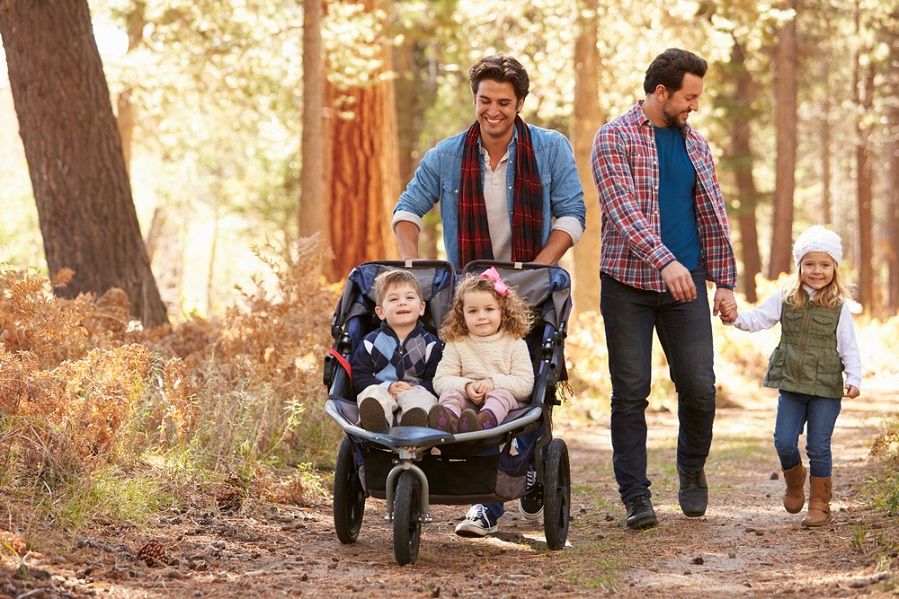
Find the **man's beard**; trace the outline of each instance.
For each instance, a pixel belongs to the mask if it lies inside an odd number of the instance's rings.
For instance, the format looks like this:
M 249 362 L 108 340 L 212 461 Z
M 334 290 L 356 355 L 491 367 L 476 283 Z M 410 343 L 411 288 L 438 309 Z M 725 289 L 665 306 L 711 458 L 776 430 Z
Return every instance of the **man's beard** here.
M 672 115 L 667 111 L 667 106 L 663 106 L 663 115 L 667 126 L 682 129 L 686 126 L 686 120 L 682 124 L 678 119 L 678 114 Z

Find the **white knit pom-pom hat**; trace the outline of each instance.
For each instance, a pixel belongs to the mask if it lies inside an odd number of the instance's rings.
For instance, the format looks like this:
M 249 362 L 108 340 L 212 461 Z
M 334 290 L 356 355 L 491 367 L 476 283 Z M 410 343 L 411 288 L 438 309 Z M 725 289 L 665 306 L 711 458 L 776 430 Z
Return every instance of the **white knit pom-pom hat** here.
M 831 256 L 838 265 L 842 258 L 842 247 L 841 240 L 838 234 L 819 225 L 815 225 L 810 227 L 799 236 L 795 241 L 793 247 L 793 257 L 797 266 L 805 255 L 811 252 L 824 252 Z

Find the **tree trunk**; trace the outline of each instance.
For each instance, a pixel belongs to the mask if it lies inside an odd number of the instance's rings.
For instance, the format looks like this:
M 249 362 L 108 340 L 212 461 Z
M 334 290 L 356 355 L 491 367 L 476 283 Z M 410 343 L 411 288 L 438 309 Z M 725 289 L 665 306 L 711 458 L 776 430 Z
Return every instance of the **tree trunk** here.
M 323 113 L 325 79 L 321 33 L 322 13 L 322 0 L 308 0 L 303 2 L 303 87 L 301 179 L 298 217 L 299 235 L 305 237 L 322 231 L 327 203 L 327 189 L 323 175 L 325 171 L 324 159 L 325 153 Z
M 869 131 L 863 122 L 864 116 L 870 113 L 873 104 L 874 68 L 872 62 L 863 68 L 861 62 L 861 48 L 856 52 L 853 74 L 853 98 L 857 107 L 855 120 L 856 138 L 856 161 L 857 175 L 856 180 L 858 231 L 858 244 L 859 295 L 858 300 L 863 306 L 866 312 L 870 313 L 875 307 L 873 276 L 873 245 L 872 241 L 873 227 L 872 204 L 873 186 L 872 155 L 870 147 Z M 860 8 L 857 1 L 855 17 L 856 37 L 861 35 Z
M 67 286 L 55 289 L 58 295 L 71 298 L 83 292 L 102 293 L 113 286 L 124 289 L 130 300 L 132 313 L 150 327 L 169 321 L 152 273 L 134 207 L 120 139 L 97 47 L 92 32 L 87 0 L 28 1 L 8 0 L 0 3 L 0 30 L 6 51 L 10 81 L 34 193 L 50 276 L 67 267 L 76 272 Z
M 598 0 L 580 0 L 578 4 L 578 33 L 575 43 L 575 81 L 572 134 L 573 146 L 585 199 L 587 229 L 578 244 L 573 247 L 574 267 L 574 290 L 573 307 L 578 312 L 599 311 L 599 281 L 598 266 L 600 258 L 600 227 L 601 219 L 597 188 L 592 178 L 591 147 L 596 132 L 604 120 L 599 103 L 599 66 L 600 58 L 597 46 L 598 14 Z
M 135 114 L 136 110 L 133 104 L 130 100 L 130 90 L 126 89 L 118 95 L 117 100 L 116 122 L 120 137 L 122 146 L 122 150 L 126 171 L 130 175 L 132 141 L 135 124 Z
M 375 75 L 370 79 L 377 83 L 341 90 L 330 83 L 326 83 L 326 104 L 332 113 L 329 123 L 330 150 L 328 241 L 334 256 L 325 272 L 331 280 L 339 280 L 345 277 L 353 267 L 364 261 L 396 257 L 396 249 L 390 225 L 390 215 L 400 191 L 395 102 L 392 79 L 381 80 Z M 389 71 L 392 64 L 390 50 L 384 45 L 380 52 L 384 71 Z M 381 8 L 378 0 L 367 0 L 363 4 L 369 12 Z
M 756 210 L 758 194 L 753 174 L 754 157 L 751 146 L 752 122 L 751 105 L 755 87 L 752 78 L 745 65 L 745 52 L 741 43 L 735 39 L 733 43 L 729 73 L 734 78 L 734 97 L 730 99 L 728 120 L 731 138 L 730 160 L 733 164 L 733 168 L 739 206 L 736 212 L 740 234 L 743 269 L 743 286 L 747 301 L 754 303 L 758 301 L 755 279 L 757 274 L 761 272 L 761 262 L 758 241 Z
M 831 93 L 826 91 L 822 95 L 822 106 L 820 122 L 820 157 L 821 163 L 822 203 L 821 207 L 823 224 L 829 228 L 832 224 L 832 195 L 831 188 L 832 172 L 831 163 L 832 159 L 831 146 Z M 821 62 L 823 90 L 830 90 L 830 56 L 819 56 Z
M 891 181 L 888 192 L 889 196 L 887 209 L 888 219 L 888 243 L 885 244 L 887 248 L 889 265 L 888 288 L 888 306 L 892 313 L 899 311 L 899 104 L 896 100 L 899 96 L 899 70 L 893 66 L 889 73 L 889 83 L 887 88 L 893 101 L 889 111 L 889 137 L 890 141 L 887 145 L 889 152 L 889 166 Z M 888 40 L 890 51 L 889 65 L 899 65 L 899 31 L 894 27 L 888 35 Z M 893 13 L 893 23 L 899 21 L 899 7 Z
M 796 21 L 798 15 L 781 25 L 778 31 L 775 61 L 775 121 L 777 140 L 775 175 L 774 207 L 771 250 L 768 277 L 775 280 L 781 273 L 790 271 L 791 254 L 797 135 L 796 123 L 797 119 L 797 44 Z M 797 0 L 787 0 L 781 4 L 781 8 L 797 10 Z
M 394 67 L 396 74 L 395 85 L 398 140 L 399 180 L 402 185 L 410 181 L 418 164 L 417 146 L 419 136 L 422 130 L 426 107 L 432 105 L 436 99 L 435 83 L 426 79 L 429 75 L 429 70 L 419 66 L 420 48 L 419 42 L 407 36 L 404 42 L 393 49 Z M 419 254 L 421 258 L 433 259 L 437 257 L 437 245 L 435 219 L 430 217 L 425 219 L 425 225 L 419 236 Z

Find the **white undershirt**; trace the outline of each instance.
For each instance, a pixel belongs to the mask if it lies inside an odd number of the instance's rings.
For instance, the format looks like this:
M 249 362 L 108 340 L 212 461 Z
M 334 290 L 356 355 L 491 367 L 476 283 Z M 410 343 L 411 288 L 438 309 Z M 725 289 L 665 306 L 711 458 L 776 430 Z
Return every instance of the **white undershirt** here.
M 506 182 L 509 159 L 508 150 L 497 164 L 496 169 L 490 169 L 490 158 L 485 148 L 481 147 L 480 149 L 484 159 L 483 191 L 489 231 L 494 260 L 511 261 L 512 243 L 511 215 L 508 209 L 508 196 L 506 188 Z

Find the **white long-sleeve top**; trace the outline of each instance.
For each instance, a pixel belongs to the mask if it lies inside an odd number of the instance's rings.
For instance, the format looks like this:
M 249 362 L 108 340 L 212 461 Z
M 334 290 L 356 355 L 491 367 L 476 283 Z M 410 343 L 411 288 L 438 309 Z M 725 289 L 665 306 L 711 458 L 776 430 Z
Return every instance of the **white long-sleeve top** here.
M 464 394 L 466 383 L 488 378 L 492 379 L 495 388 L 507 390 L 520 402 L 529 397 L 533 389 L 534 375 L 527 344 L 523 339 L 511 337 L 501 331 L 493 335 L 481 337 L 470 334 L 464 337 L 447 342 L 433 380 L 434 389 L 439 395 L 449 391 L 456 391 Z
M 860 353 L 853 321 L 848 302 L 843 302 L 836 331 L 838 353 L 843 363 L 846 376 L 846 384 L 860 389 L 861 375 Z M 739 312 L 736 320 L 733 324 L 736 328 L 750 332 L 754 332 L 770 328 L 781 321 L 783 302 L 787 290 L 782 290 L 770 297 L 756 308 L 752 310 Z M 811 300 L 814 296 L 815 290 L 803 284 L 803 288 L 809 295 Z

